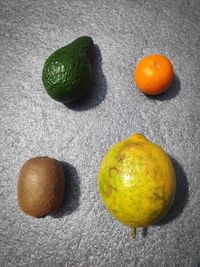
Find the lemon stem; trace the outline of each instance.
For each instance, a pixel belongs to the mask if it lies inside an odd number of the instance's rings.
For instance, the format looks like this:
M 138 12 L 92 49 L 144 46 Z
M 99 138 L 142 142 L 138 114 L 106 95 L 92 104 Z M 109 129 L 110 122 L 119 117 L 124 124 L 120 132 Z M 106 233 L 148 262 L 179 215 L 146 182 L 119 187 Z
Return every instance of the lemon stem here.
M 135 239 L 136 237 L 136 228 L 132 228 L 131 233 L 132 238 Z

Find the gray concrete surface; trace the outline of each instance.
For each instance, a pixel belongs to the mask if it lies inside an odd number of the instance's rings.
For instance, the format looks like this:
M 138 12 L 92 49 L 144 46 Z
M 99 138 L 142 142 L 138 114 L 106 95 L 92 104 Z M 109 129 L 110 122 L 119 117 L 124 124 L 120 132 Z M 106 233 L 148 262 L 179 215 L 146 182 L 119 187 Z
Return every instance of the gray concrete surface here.
M 200 168 L 199 164 L 200 142 L 200 25 L 200 0 L 134 1 L 75 1 L 53 0 L 49 1 L 1 0 L 0 5 L 0 169 L 0 266 L 84 266 L 104 267 L 117 266 L 200 266 L 200 217 L 199 213 L 200 199 Z M 147 232 L 139 228 L 136 240 L 130 238 L 130 230 L 112 219 L 105 209 L 98 195 L 97 182 L 98 169 L 103 156 L 112 144 L 131 135 L 136 132 L 142 132 L 150 139 L 163 147 L 173 159 L 177 175 L 178 188 L 174 206 L 164 221 L 157 225 L 148 228 Z M 96 85 L 88 97 L 75 105 L 67 107 L 50 99 L 44 90 L 41 80 L 41 73 L 44 62 L 50 53 L 81 35 L 90 35 L 98 46 L 95 76 Z M 16 188 L 17 178 L 21 165 L 29 158 L 38 155 L 48 155 L 62 161 L 70 178 L 71 190 L 67 194 L 63 208 L 60 212 L 42 219 L 34 219 L 23 214 L 19 209 L 16 198 Z M 145 96 L 137 91 L 132 81 L 132 71 L 139 59 L 150 53 L 164 53 L 172 60 L 175 69 L 176 78 L 171 90 L 161 96 L 153 98 Z

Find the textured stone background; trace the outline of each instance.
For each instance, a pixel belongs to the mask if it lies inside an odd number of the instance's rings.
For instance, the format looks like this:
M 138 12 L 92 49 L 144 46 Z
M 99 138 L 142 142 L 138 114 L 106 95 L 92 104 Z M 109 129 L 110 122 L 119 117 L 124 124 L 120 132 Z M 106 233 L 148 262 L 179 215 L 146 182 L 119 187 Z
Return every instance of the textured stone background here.
M 96 266 L 200 266 L 200 217 L 199 213 L 200 199 L 200 168 L 199 164 L 200 142 L 200 66 L 200 0 L 147 1 L 143 0 L 131 1 L 75 1 L 53 0 L 49 1 L 1 0 L 0 5 L 0 130 L 0 266 Z M 106 211 L 99 197 L 97 187 L 97 176 L 99 165 L 103 156 L 112 144 L 131 135 L 136 132 L 142 132 L 148 138 L 162 146 L 173 159 L 176 170 L 178 188 L 174 206 L 164 221 L 158 225 L 149 227 L 147 233 L 139 228 L 136 240 L 131 239 L 129 229 L 114 221 Z M 98 46 L 96 50 L 97 58 L 95 75 L 96 85 L 88 97 L 75 105 L 67 107 L 50 99 L 45 92 L 41 80 L 41 73 L 44 61 L 53 51 L 81 35 L 90 35 Z M 62 210 L 57 214 L 41 219 L 34 219 L 25 215 L 19 210 L 16 199 L 16 186 L 18 173 L 22 164 L 29 158 L 38 155 L 48 155 L 63 161 L 70 178 L 71 189 L 68 193 Z M 147 97 L 136 90 L 132 80 L 132 71 L 139 59 L 148 53 L 165 53 L 172 60 L 176 73 L 176 78 L 170 92 L 155 98 Z

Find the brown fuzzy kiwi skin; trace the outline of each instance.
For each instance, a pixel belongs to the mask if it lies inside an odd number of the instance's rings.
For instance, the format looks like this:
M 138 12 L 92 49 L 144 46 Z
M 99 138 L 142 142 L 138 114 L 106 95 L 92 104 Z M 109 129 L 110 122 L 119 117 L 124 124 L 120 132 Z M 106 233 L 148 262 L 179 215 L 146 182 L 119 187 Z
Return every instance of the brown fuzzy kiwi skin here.
M 18 202 L 20 207 L 22 211 L 31 216 L 39 218 L 39 217 L 43 217 L 55 211 L 60 208 L 63 202 L 64 194 L 64 172 L 62 167 L 60 163 L 55 159 L 47 157 L 38 157 L 27 160 L 20 170 L 17 188 Z

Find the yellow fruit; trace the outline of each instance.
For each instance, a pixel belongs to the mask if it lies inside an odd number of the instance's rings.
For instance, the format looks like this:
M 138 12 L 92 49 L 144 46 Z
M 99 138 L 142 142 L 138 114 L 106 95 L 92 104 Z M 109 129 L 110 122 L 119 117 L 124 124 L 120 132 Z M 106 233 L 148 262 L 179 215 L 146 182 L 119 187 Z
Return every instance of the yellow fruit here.
M 164 217 L 173 202 L 176 188 L 176 179 L 174 169 L 170 159 L 163 149 L 148 140 L 142 134 L 136 134 L 116 144 L 108 151 L 103 160 L 100 167 L 98 181 L 100 195 L 106 207 L 111 214 L 115 218 L 120 222 L 132 228 L 145 227 L 154 224 Z

